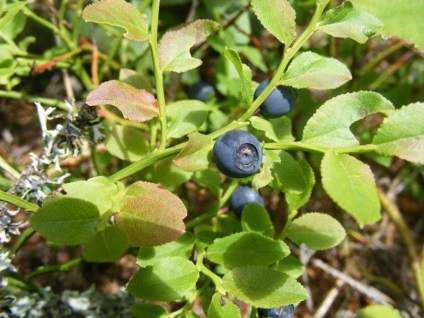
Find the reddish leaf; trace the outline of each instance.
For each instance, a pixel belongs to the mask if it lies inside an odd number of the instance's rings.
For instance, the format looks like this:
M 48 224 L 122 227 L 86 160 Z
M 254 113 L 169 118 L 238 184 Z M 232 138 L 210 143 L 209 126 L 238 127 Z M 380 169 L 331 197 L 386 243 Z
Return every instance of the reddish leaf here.
M 187 216 L 187 211 L 182 201 L 168 190 L 160 187 L 159 185 L 147 182 L 140 181 L 133 184 L 127 189 L 120 212 L 115 217 L 116 225 L 129 235 L 131 244 L 135 246 L 154 246 L 163 244 L 177 239 L 185 232 L 185 226 L 183 220 Z
M 115 80 L 111 80 L 103 83 L 89 94 L 86 101 L 88 105 L 93 106 L 103 104 L 107 104 L 115 106 L 122 112 L 124 117 L 130 120 L 135 121 L 143 122 L 151 119 L 159 114 L 155 97 L 147 91 L 142 89 L 137 89 L 126 83 Z

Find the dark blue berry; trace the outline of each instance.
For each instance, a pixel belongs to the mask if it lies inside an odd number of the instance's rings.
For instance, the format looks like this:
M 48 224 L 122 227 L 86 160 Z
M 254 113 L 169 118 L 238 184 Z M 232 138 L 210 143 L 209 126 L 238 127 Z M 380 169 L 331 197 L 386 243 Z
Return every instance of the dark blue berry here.
M 238 186 L 232 194 L 230 199 L 230 203 L 232 208 L 236 215 L 240 217 L 243 209 L 246 204 L 256 203 L 261 206 L 264 206 L 264 201 L 262 197 L 259 192 L 247 186 Z
M 260 168 L 262 161 L 262 150 L 258 139 L 248 132 L 240 130 L 234 130 L 226 133 L 219 137 L 216 141 L 213 148 L 213 154 L 215 162 L 220 172 L 230 177 L 237 178 L 241 178 L 250 176 L 256 173 Z
M 276 308 L 267 309 L 263 308 L 258 308 L 258 317 L 263 318 L 292 318 L 294 315 L 294 305 L 290 305 L 288 306 L 284 306 Z
M 215 92 L 214 88 L 210 85 L 203 82 L 198 82 L 190 87 L 189 86 L 188 94 L 189 98 L 198 100 L 203 101 L 204 101 Z
M 288 113 L 295 104 L 297 100 L 297 92 L 294 88 L 286 86 L 277 86 L 268 96 L 265 100 L 261 105 L 259 109 L 262 116 L 266 118 L 275 118 L 280 117 Z M 259 84 L 254 93 L 254 99 L 256 99 L 264 90 L 271 80 L 267 79 Z

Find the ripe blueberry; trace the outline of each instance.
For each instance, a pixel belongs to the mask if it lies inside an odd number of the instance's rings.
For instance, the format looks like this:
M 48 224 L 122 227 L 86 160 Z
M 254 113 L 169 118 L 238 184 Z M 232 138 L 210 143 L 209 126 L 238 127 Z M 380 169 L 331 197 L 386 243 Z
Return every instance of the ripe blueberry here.
M 256 173 L 260 168 L 262 161 L 262 150 L 258 139 L 248 132 L 240 130 L 233 130 L 221 135 L 216 141 L 213 148 L 213 154 L 215 162 L 219 170 L 224 174 L 230 177 L 237 178 L 241 178 L 250 176 Z
M 214 88 L 210 85 L 200 81 L 193 85 L 189 88 L 188 93 L 189 98 L 198 100 L 203 101 L 204 101 L 211 95 L 215 92 Z
M 292 318 L 294 315 L 294 305 L 290 305 L 288 306 L 284 306 L 276 308 L 267 309 L 263 308 L 258 308 L 258 316 L 261 318 Z
M 277 86 L 268 96 L 261 105 L 259 109 L 261 114 L 266 118 L 275 118 L 280 117 L 288 113 L 295 104 L 297 100 L 297 93 L 295 89 L 291 87 L 285 86 Z M 254 93 L 254 99 L 256 99 L 264 90 L 271 80 L 267 79 L 259 84 Z
M 232 209 L 236 215 L 240 217 L 243 209 L 246 204 L 255 203 L 261 206 L 264 206 L 264 201 L 262 197 L 259 192 L 247 186 L 238 186 L 232 194 L 230 198 L 230 202 Z

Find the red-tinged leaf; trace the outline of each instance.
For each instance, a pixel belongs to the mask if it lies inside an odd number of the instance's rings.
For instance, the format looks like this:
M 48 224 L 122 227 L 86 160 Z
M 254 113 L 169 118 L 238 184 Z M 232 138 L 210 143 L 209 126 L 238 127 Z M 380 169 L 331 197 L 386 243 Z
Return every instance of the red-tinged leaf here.
M 161 188 L 158 184 L 140 181 L 133 184 L 127 189 L 120 212 L 115 217 L 115 223 L 120 228 L 129 236 L 131 244 L 135 246 L 156 246 L 178 239 L 185 231 L 185 226 L 183 220 L 187 216 L 187 211 L 182 201 L 168 190 Z
M 83 11 L 82 16 L 85 21 L 89 22 L 93 22 L 101 24 L 106 24 L 123 28 L 126 30 L 123 37 L 136 41 L 144 41 L 148 39 L 148 28 L 146 20 L 140 12 L 131 4 L 123 0 L 102 0 L 104 1 L 97 2 L 86 7 Z
M 106 104 L 112 105 L 118 108 L 122 113 L 124 117 L 130 120 L 141 122 L 149 120 L 158 115 L 159 111 L 157 107 L 157 101 L 153 95 L 147 91 L 142 89 L 137 89 L 126 83 L 115 80 L 111 80 L 103 83 L 89 94 L 87 98 L 86 103 L 91 106 Z
M 200 60 L 192 57 L 189 49 L 219 28 L 219 24 L 210 20 L 197 20 L 186 24 L 184 24 L 166 32 L 161 39 L 159 43 L 160 66 L 163 71 L 183 72 L 198 67 L 203 62 Z

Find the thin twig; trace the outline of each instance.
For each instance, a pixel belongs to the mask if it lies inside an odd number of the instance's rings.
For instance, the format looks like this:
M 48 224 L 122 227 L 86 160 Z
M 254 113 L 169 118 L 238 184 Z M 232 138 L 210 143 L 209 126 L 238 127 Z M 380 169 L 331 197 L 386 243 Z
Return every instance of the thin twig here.
M 418 292 L 420 296 L 420 304 L 423 311 L 424 311 L 424 291 L 420 282 L 421 280 L 421 269 L 420 260 L 417 253 L 412 235 L 410 234 L 411 232 L 403 218 L 401 212 L 393 200 L 380 189 L 378 189 L 379 198 L 383 207 L 389 216 L 392 221 L 395 225 L 400 238 L 404 246 L 411 265 L 414 277 Z

